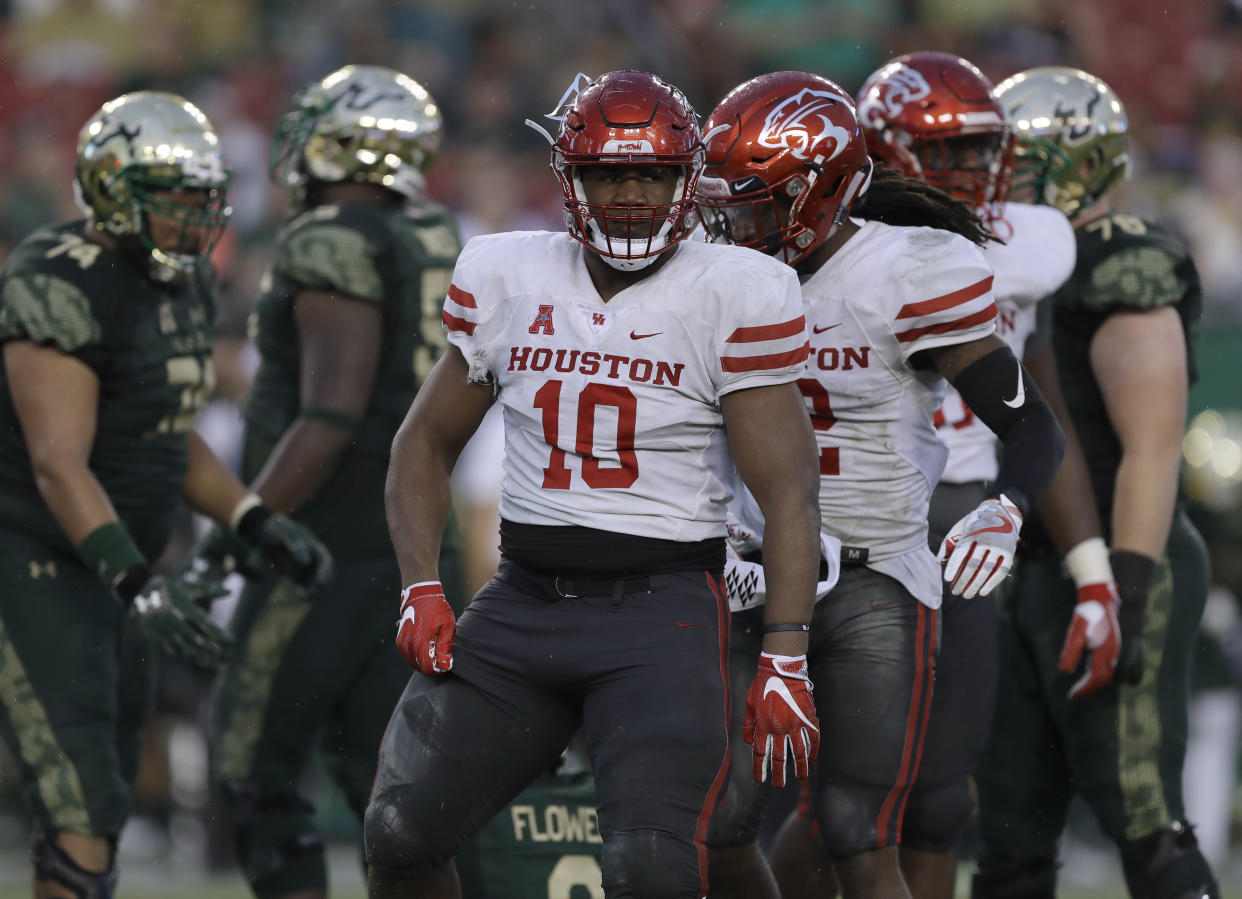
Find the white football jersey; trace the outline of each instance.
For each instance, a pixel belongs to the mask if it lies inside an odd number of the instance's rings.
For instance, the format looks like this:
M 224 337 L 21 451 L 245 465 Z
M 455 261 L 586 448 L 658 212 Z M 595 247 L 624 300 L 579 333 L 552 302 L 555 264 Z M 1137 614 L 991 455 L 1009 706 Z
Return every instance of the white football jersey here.
M 820 452 L 822 529 L 844 543 L 843 560 L 850 561 L 850 547 L 866 550 L 866 565 L 901 581 L 923 604 L 936 609 L 941 603 L 940 568 L 927 546 L 927 516 L 931 490 L 939 478 L 948 451 L 935 434 L 933 415 L 942 400 L 945 381 L 934 368 L 914 369 L 910 358 L 920 351 L 979 339 L 993 333 L 996 309 L 992 293 L 992 275 L 981 250 L 962 237 L 932 228 L 897 227 L 862 221 L 860 230 L 802 285 L 811 350 L 800 387 L 810 411 Z
M 798 279 L 789 267 L 750 249 L 683 241 L 660 269 L 603 303 L 585 266 L 584 248 L 566 233 L 517 232 L 472 238 L 459 257 L 442 317 L 449 337 L 470 364 L 471 379 L 490 379 L 505 414 L 505 456 L 500 515 L 516 523 L 558 526 L 571 525 L 686 542 L 724 536 L 733 465 L 723 424 L 719 398 L 739 389 L 793 382 L 801 375 L 808 348 Z
M 1055 292 L 1071 275 L 1076 262 L 1076 242 L 1072 226 L 1064 215 L 1054 207 L 1007 203 L 1004 208 L 1004 217 L 995 230 L 1006 243 L 990 242 L 984 247 L 984 254 L 995 275 L 993 289 L 998 309 L 996 332 L 1020 361 L 1023 357 L 1026 343 L 1036 326 L 1036 309 L 1039 301 Z M 941 408 L 936 415 L 938 433 L 950 451 L 942 480 L 952 483 L 995 480 L 999 470 L 996 439 L 988 427 L 978 420 L 950 384 Z M 1016 382 L 1012 385 L 1002 385 L 1008 398 L 1016 394 Z

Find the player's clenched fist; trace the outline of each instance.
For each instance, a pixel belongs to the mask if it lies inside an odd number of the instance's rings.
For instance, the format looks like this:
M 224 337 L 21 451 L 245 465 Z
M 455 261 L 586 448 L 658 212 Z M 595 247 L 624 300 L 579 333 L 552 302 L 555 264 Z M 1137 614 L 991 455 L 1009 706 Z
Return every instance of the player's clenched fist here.
M 1118 663 L 1121 641 L 1120 627 L 1117 612 L 1120 602 L 1116 585 L 1110 581 L 1080 585 L 1077 589 L 1077 604 L 1066 635 L 1059 661 L 1059 670 L 1068 673 L 1075 671 L 1085 651 L 1090 651 L 1090 662 L 1082 676 L 1073 684 L 1068 694 L 1071 699 L 1085 697 L 1097 691 L 1111 680 Z
M 820 732 L 811 692 L 813 688 L 808 675 L 805 655 L 792 656 L 774 655 L 765 652 L 760 655 L 758 672 L 747 694 L 743 739 L 752 746 L 754 778 L 761 784 L 771 775 L 771 783 L 777 787 L 784 786 L 786 762 L 792 757 L 797 778 L 808 778 L 810 764 L 817 756 L 820 740 Z
M 452 651 L 456 625 L 454 613 L 445 598 L 442 585 L 438 580 L 411 584 L 402 591 L 401 617 L 398 622 L 397 647 L 409 664 L 427 675 L 438 675 L 450 670 L 452 666 Z

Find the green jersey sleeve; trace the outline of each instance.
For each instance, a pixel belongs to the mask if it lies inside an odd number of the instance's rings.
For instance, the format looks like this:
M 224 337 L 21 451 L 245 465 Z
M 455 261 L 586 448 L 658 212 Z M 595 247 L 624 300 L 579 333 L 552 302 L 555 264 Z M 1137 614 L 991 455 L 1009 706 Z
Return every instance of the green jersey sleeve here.
M 274 268 L 277 273 L 306 288 L 340 293 L 379 304 L 384 299 L 384 285 L 378 261 L 382 248 L 365 233 L 354 227 L 330 220 L 303 220 L 294 222 L 285 240 L 279 242 Z
M 1084 285 L 1079 299 L 1085 311 L 1098 314 L 1125 311 L 1145 311 L 1178 304 L 1186 294 L 1186 286 L 1179 270 L 1180 260 L 1160 246 L 1130 246 L 1111 254 L 1097 265 Z
M 12 340 L 28 340 L 72 354 L 102 341 L 102 328 L 92 309 L 89 299 L 78 287 L 56 276 L 44 273 L 26 272 L 5 279 L 0 294 L 0 342 Z

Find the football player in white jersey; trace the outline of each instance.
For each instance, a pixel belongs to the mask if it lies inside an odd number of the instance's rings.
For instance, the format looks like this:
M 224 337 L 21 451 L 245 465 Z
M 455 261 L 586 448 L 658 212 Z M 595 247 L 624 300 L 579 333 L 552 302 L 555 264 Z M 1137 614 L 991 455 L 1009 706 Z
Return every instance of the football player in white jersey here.
M 991 494 L 954 526 L 949 536 L 946 570 L 957 593 L 985 597 L 1004 578 L 1013 556 L 1022 519 L 1054 476 L 1064 441 L 1050 409 L 1009 349 L 996 337 L 992 274 L 979 247 L 988 236 L 972 210 L 922 183 L 887 172 L 875 176 L 851 98 L 829 80 L 808 73 L 782 72 L 754 78 L 728 94 L 704 126 L 709 165 L 698 187 L 707 226 L 728 242 L 761 250 L 793 267 L 800 275 L 812 350 L 800 383 L 819 446 L 821 528 L 842 542 L 840 582 L 814 609 L 809 655 L 823 734 L 813 801 L 822 837 L 846 897 L 908 897 L 896 858 L 904 806 L 920 762 L 931 697 L 941 598 L 941 569 L 927 544 L 927 503 L 947 456 L 932 421 L 948 378 L 1011 450 Z M 754 844 L 755 805 L 765 802 L 762 788 L 730 798 L 709 832 L 709 861 L 718 896 L 776 897 L 776 888 Z M 762 544 L 768 572 L 777 540 L 769 529 Z M 758 747 L 753 780 L 762 781 Z
M 970 62 L 952 54 L 923 51 L 900 56 L 883 65 L 864 82 L 856 103 L 870 154 L 879 162 L 937 187 L 976 209 L 996 238 L 982 247 L 993 273 L 997 334 L 1024 364 L 1060 419 L 1067 436 L 1067 454 L 1039 509 L 1078 583 L 1076 650 L 1063 657 L 1063 667 L 1075 669 L 1086 647 L 1091 658 L 1079 677 L 1066 679 L 1066 688 L 1075 699 L 1095 692 L 1111 679 L 1118 654 L 1117 592 L 1091 493 L 1089 472 L 1060 391 L 1051 341 L 1051 296 L 1073 272 L 1076 255 L 1074 232 L 1065 216 L 1053 207 L 1006 202 L 1013 165 L 1010 129 L 990 81 Z M 915 899 L 952 899 L 956 874 L 955 844 L 973 809 L 968 780 L 986 747 L 997 677 L 995 604 L 957 597 L 946 583 L 941 619 L 941 643 L 926 748 L 904 815 L 901 866 Z M 936 549 L 954 522 L 986 496 L 999 471 L 995 436 L 950 385 L 935 421 L 950 454 L 930 507 L 930 545 Z
M 797 280 L 790 268 L 749 250 L 683 241 L 694 220 L 694 192 L 705 158 L 695 115 L 682 93 L 651 74 L 626 71 L 576 81 L 558 109 L 551 164 L 563 190 L 568 233 L 522 232 L 477 237 L 462 250 L 442 313 L 451 346 L 432 372 L 394 441 L 387 493 L 389 526 L 405 582 L 397 644 L 416 670 L 389 723 L 364 829 L 371 896 L 459 897 L 452 859 L 458 848 L 558 756 L 575 730 L 584 729 L 597 787 L 604 894 L 608 897 L 700 897 L 707 891 L 704 834 L 727 775 L 728 611 L 722 583 L 726 504 L 735 463 L 765 514 L 773 548 L 767 573 L 768 621 L 750 706 L 757 743 L 769 746 L 774 771 L 789 762 L 804 777 L 819 745 L 805 654 L 819 556 L 816 445 L 797 387 L 809 346 Z M 459 451 L 494 401 L 503 407 L 506 437 L 498 571 L 456 623 L 437 579 L 436 554 L 449 509 L 449 476 Z

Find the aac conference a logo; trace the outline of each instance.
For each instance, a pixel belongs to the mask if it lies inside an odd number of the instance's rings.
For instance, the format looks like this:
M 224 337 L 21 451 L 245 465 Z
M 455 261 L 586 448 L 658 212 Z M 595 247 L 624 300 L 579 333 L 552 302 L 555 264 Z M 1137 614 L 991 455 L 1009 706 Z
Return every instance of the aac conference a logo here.
M 772 149 L 789 149 L 797 159 L 808 159 L 814 156 L 825 162 L 834 158 L 848 145 L 850 136 L 846 129 L 836 125 L 824 112 L 838 101 L 848 106 L 851 101 L 832 92 L 804 88 L 795 95 L 781 102 L 767 116 L 757 142 L 762 146 Z M 831 154 L 823 153 L 821 149 L 828 140 L 834 144 Z

